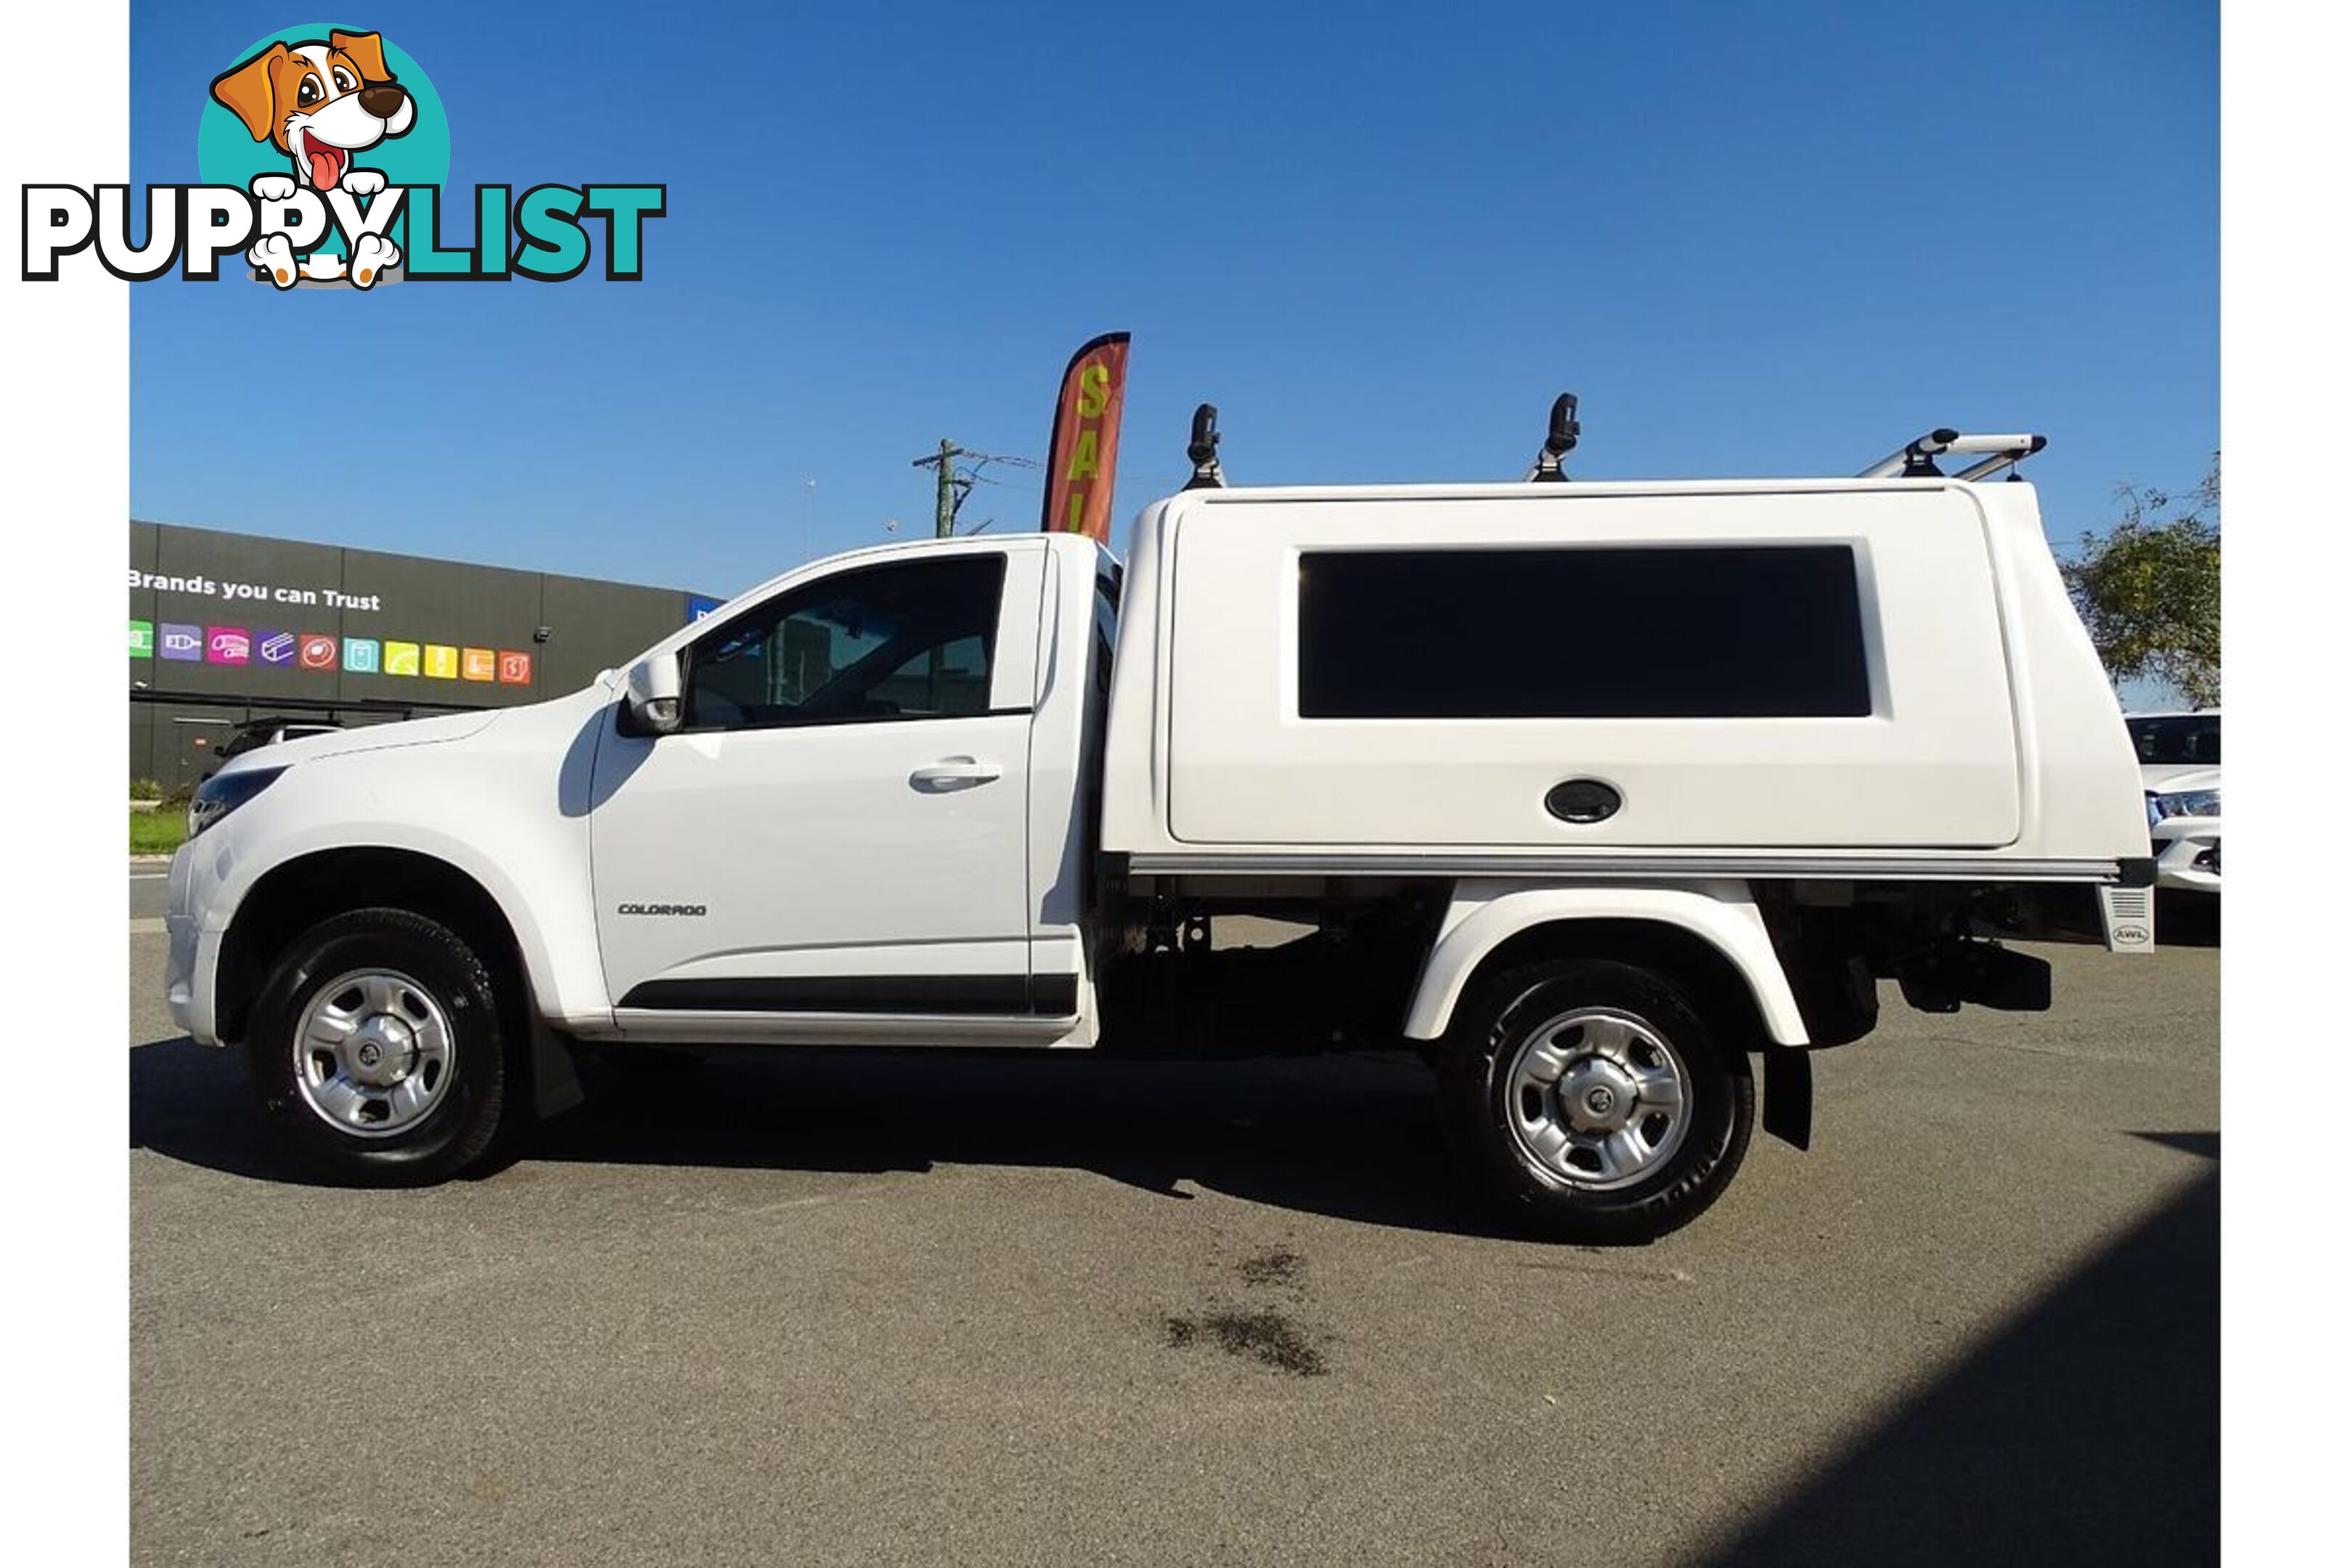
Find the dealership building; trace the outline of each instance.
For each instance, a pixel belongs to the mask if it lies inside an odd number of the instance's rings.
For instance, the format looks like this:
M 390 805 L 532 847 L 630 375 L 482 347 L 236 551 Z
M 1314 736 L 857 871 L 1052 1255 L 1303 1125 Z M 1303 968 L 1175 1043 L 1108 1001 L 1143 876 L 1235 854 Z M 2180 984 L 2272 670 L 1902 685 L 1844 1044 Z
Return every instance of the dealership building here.
M 203 778 L 220 747 L 247 722 L 270 718 L 352 725 L 531 702 L 574 690 L 717 605 L 709 596 L 542 572 L 511 570 L 132 520 L 130 524 L 130 774 L 173 789 Z

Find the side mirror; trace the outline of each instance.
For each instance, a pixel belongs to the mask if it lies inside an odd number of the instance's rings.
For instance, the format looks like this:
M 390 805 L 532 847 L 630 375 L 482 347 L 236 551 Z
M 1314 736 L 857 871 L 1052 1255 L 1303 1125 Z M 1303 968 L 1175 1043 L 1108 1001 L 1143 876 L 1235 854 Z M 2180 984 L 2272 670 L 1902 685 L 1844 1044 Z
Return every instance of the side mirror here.
M 683 722 L 679 659 L 675 654 L 651 656 L 636 662 L 627 670 L 623 710 L 623 730 L 635 735 L 656 736 L 676 731 Z

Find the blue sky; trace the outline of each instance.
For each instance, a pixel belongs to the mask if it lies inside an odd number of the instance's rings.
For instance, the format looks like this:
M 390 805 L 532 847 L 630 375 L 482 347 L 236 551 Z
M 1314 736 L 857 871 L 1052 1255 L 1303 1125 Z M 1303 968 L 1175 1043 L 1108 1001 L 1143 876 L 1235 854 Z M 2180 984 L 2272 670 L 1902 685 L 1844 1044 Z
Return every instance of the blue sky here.
M 1945 7 L 1869 5 L 1541 5 L 706 6 L 686 13 L 574 0 L 571 5 L 383 4 L 336 24 L 380 30 L 423 63 L 449 108 L 453 184 L 667 181 L 670 215 L 648 225 L 645 281 L 488 284 L 278 294 L 240 279 L 132 288 L 132 510 L 153 519 L 729 593 L 811 555 L 929 527 L 928 476 L 908 463 L 944 435 L 985 450 L 1042 457 L 1055 378 L 1072 348 L 1106 329 L 1135 333 L 1118 514 L 1179 485 L 1192 405 L 1221 404 L 1228 473 L 1240 483 L 1516 477 L 1532 454 L 1553 392 L 1581 393 L 1587 437 L 1570 469 L 1591 477 L 1848 473 L 1931 425 L 2045 430 L 2053 445 L 2032 467 L 2054 537 L 2105 523 L 2121 481 L 2187 490 L 2218 444 L 2218 34 L 2211 4 L 2059 5 L 1970 29 Z M 250 39 L 318 12 L 182 0 L 133 5 L 133 182 L 190 181 L 206 84 Z M 965 513 L 1034 527 L 1036 484 L 1017 473 Z

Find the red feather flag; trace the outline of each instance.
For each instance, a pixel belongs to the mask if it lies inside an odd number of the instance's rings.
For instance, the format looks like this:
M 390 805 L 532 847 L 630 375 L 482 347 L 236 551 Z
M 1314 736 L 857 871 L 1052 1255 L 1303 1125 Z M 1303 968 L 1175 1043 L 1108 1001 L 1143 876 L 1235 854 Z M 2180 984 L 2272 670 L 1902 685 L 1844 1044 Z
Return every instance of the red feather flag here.
M 1043 531 L 1080 532 L 1108 544 L 1117 456 L 1130 335 L 1125 331 L 1104 334 L 1086 343 L 1070 360 L 1061 384 L 1049 449 L 1042 525 Z

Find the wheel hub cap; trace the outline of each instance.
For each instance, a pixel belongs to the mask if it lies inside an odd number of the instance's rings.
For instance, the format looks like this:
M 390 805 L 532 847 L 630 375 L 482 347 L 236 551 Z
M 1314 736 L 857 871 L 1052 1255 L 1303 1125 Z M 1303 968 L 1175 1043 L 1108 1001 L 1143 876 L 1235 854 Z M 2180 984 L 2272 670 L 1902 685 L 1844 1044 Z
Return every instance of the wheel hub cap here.
M 343 1068 L 356 1082 L 373 1087 L 385 1087 L 397 1083 L 408 1075 L 415 1060 L 415 1030 L 400 1018 L 381 1015 L 369 1016 L 354 1031 L 341 1054 Z
M 1577 1061 L 1561 1078 L 1558 1089 L 1562 1113 L 1576 1131 L 1588 1133 L 1606 1133 L 1625 1126 L 1639 1097 L 1639 1087 L 1630 1073 L 1606 1058 L 1590 1058 Z
M 1528 1034 L 1513 1058 L 1508 1089 L 1511 1129 L 1523 1159 L 1548 1182 L 1597 1191 L 1626 1186 L 1654 1173 L 1680 1149 L 1687 1128 L 1688 1071 L 1677 1050 L 1663 1034 L 1634 1015 L 1606 1008 L 1584 1008 L 1552 1018 Z
M 340 1131 L 371 1139 L 409 1131 L 430 1113 L 446 1094 L 456 1046 L 440 1003 L 416 981 L 394 971 L 373 970 L 345 973 L 315 990 L 299 1018 L 292 1046 L 295 1084 L 307 1108 Z

